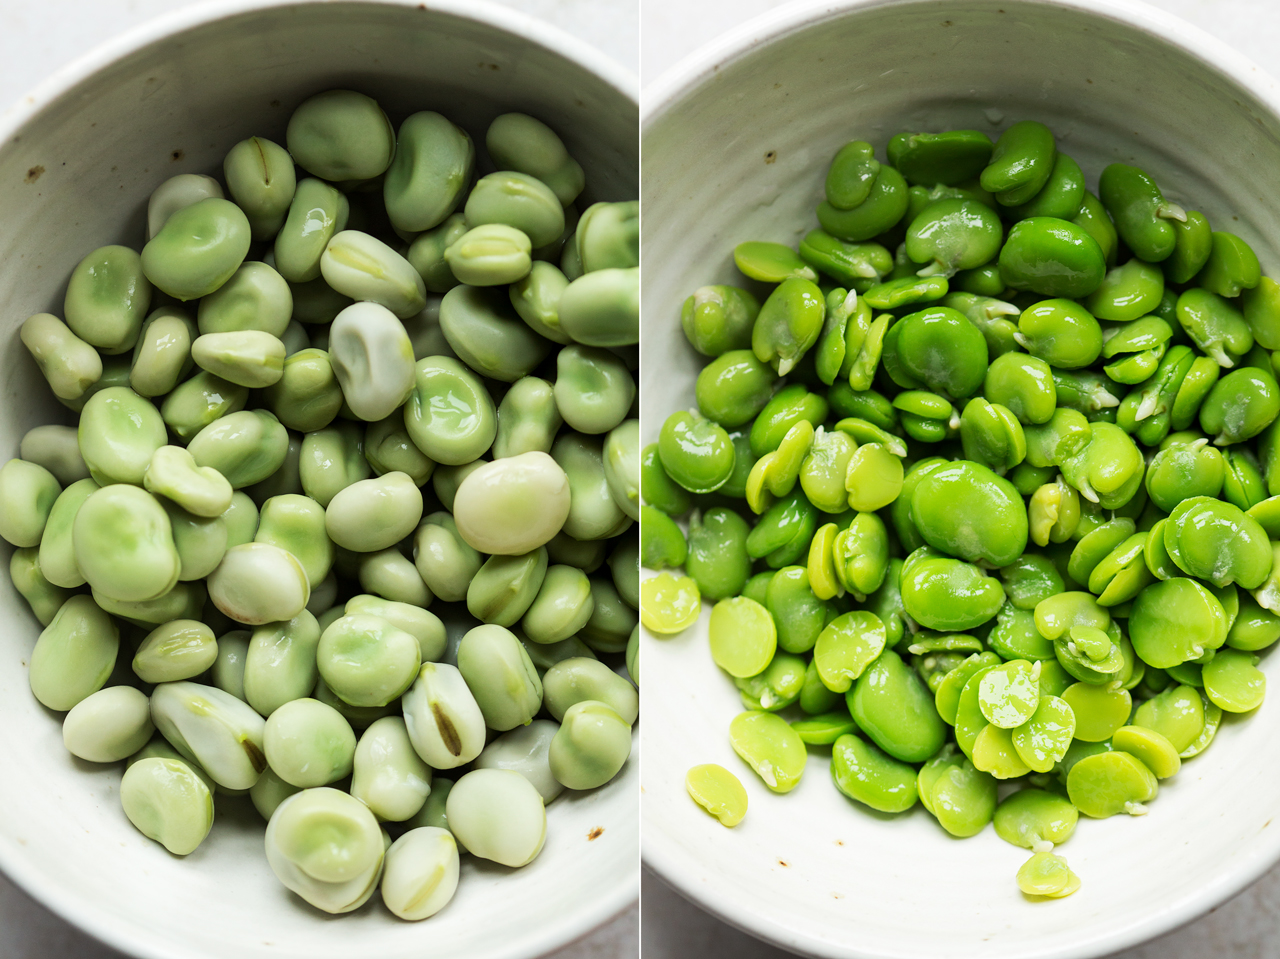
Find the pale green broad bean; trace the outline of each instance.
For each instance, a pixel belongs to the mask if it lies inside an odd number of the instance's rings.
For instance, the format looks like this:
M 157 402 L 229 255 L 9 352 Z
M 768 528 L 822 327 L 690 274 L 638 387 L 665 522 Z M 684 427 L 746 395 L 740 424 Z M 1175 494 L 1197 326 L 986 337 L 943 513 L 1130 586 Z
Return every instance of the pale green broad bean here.
M 175 619 L 158 627 L 148 634 L 134 655 L 132 666 L 134 673 L 145 683 L 162 683 L 194 678 L 212 667 L 218 656 L 218 646 L 212 630 L 206 624 L 193 620 Z
M 522 113 L 507 113 L 494 118 L 487 131 L 485 142 L 488 153 L 499 169 L 514 170 L 536 177 L 552 189 L 560 203 L 567 206 L 581 193 L 586 179 L 582 168 L 568 153 L 559 136 L 541 121 Z
M 425 584 L 436 596 L 447 602 L 458 602 L 466 599 L 468 586 L 482 565 L 480 554 L 460 535 L 452 514 L 447 512 L 436 512 L 425 517 L 414 536 L 414 563 Z M 423 655 L 425 659 L 437 658 Z
M 253 240 L 267 240 L 273 237 L 283 224 L 297 184 L 293 160 L 285 149 L 272 141 L 257 137 L 251 137 L 234 145 L 224 159 L 223 170 L 229 193 L 245 213 L 250 222 Z
M 269 766 L 284 782 L 303 789 L 324 786 L 350 775 L 357 743 L 355 735 L 346 719 L 334 708 L 311 698 L 299 698 L 281 705 L 267 718 L 263 732 L 263 750 Z
M 572 520 L 572 480 L 556 459 L 544 452 L 531 451 L 485 463 L 466 476 L 458 487 L 453 502 L 453 513 L 458 533 L 467 544 L 481 553 L 508 555 L 525 554 L 545 544 Z
M 130 764 L 120 783 L 121 801 L 126 815 L 134 826 L 147 837 L 161 843 L 173 855 L 187 855 L 196 849 L 208 834 L 215 816 L 212 791 L 186 763 L 175 759 L 152 757 Z
M 48 313 L 39 313 L 31 316 L 22 324 L 20 336 L 24 345 L 31 353 L 56 396 L 69 400 L 79 399 L 88 388 L 102 377 L 103 369 L 102 359 L 97 350 L 74 333 L 58 318 Z
M 330 539 L 338 546 L 358 552 L 373 552 L 392 546 L 411 534 L 417 527 L 422 515 L 423 503 L 421 491 L 406 473 L 392 472 L 378 477 L 358 481 L 337 492 L 324 510 L 326 530 Z
M 255 783 L 267 765 L 263 750 L 263 733 L 265 722 L 249 705 L 220 689 L 185 681 L 159 684 L 152 693 L 151 706 L 152 719 L 160 733 L 185 757 L 197 763 L 220 786 L 231 789 L 247 789 Z
M 407 732 L 416 752 L 433 769 L 450 769 L 469 763 L 479 755 L 485 745 L 485 719 L 475 698 L 459 670 L 447 664 L 427 662 L 423 664 L 415 681 L 402 700 Z
M 145 694 L 130 686 L 121 685 L 102 689 L 80 701 L 64 717 L 62 730 L 63 742 L 69 752 L 83 760 L 100 763 L 118 762 L 129 757 L 146 745 L 155 729 L 150 716 L 149 700 Z
M 459 877 L 459 854 L 457 842 L 449 830 L 437 827 L 417 827 L 406 832 L 387 849 L 380 887 L 383 902 L 393 914 L 402 919 L 413 921 L 429 918 L 445 907 L 454 895 Z
M 231 547 L 208 579 L 209 597 L 220 611 L 237 622 L 252 625 L 291 620 L 305 608 L 310 595 L 310 586 L 306 571 L 298 560 L 289 552 L 271 544 L 253 542 Z
M 291 620 L 267 623 L 256 627 L 249 636 L 244 656 L 241 681 L 244 700 L 262 715 L 268 717 L 286 703 L 307 697 L 315 687 L 318 676 L 316 653 L 321 633 L 320 625 L 309 611 L 304 610 Z
M 541 707 L 543 699 L 543 685 L 525 648 L 511 631 L 499 625 L 485 624 L 466 632 L 458 646 L 456 654 L 458 669 L 475 699 L 488 727 L 498 731 L 504 731 L 529 724 Z
M 559 782 L 571 789 L 592 789 L 607 783 L 622 770 L 630 754 L 632 733 L 629 724 L 605 703 L 585 700 L 576 703 L 566 710 L 550 747 L 548 757 L 552 773 Z
M 179 174 L 166 180 L 152 192 L 148 202 L 147 215 L 147 236 L 150 240 L 161 230 L 172 214 L 193 204 L 209 197 L 224 198 L 222 187 L 215 178 L 200 174 Z
M 411 263 L 381 240 L 357 230 L 343 230 L 329 240 L 320 259 L 321 273 L 330 287 L 339 293 L 357 301 L 367 301 L 380 305 L 400 319 L 406 319 L 419 313 L 426 305 L 426 289 L 422 278 Z
M 413 233 L 429 230 L 439 225 L 455 209 L 471 179 L 475 158 L 474 146 L 468 134 L 438 113 L 423 111 L 407 117 L 399 127 L 395 152 L 383 182 L 383 195 L 389 220 L 396 229 Z
M 390 703 L 406 691 L 418 676 L 421 659 L 417 638 L 381 617 L 367 614 L 348 614 L 334 621 L 322 632 L 316 652 L 317 667 L 327 686 L 339 697 L 353 706 L 380 707 Z
M 351 794 L 366 804 L 381 820 L 402 822 L 411 818 L 418 813 L 431 791 L 431 770 L 414 751 L 403 717 L 389 716 L 376 721 L 362 734 L 354 752 Z
M 475 762 L 477 769 L 507 769 L 520 773 L 535 787 L 545 803 L 549 803 L 562 793 L 565 787 L 553 774 L 549 758 L 551 744 L 560 727 L 558 723 L 543 719 L 537 719 L 528 724 L 505 732 L 487 745 Z
M 88 254 L 73 270 L 64 299 L 63 311 L 67 327 L 84 342 L 109 354 L 123 353 L 133 348 L 152 299 L 152 283 L 146 275 L 146 261 L 130 248 L 113 245 L 100 248 Z
M 505 394 L 497 409 L 497 430 L 492 449 L 494 460 L 536 451 L 549 454 L 556 435 L 563 422 L 557 403 L 552 385 L 535 376 L 526 376 L 516 381 Z
M 559 722 L 577 702 L 592 701 L 604 703 L 629 725 L 635 723 L 639 709 L 639 698 L 634 686 L 603 663 L 593 658 L 573 657 L 553 665 L 543 676 L 544 703 L 548 712 Z
M 364 904 L 374 892 L 382 869 L 386 845 L 374 814 L 359 800 L 330 786 L 303 790 L 281 801 L 268 822 L 265 841 L 268 862 L 279 880 L 288 888 L 319 909 L 334 914 L 349 912 Z
M 542 849 L 546 836 L 546 817 L 544 804 L 535 787 L 519 773 L 504 769 L 477 769 L 461 777 L 450 790 L 446 805 L 449 829 L 471 854 L 511 867 L 527 866 Z
M 20 459 L 40 465 L 49 470 L 64 488 L 88 477 L 90 472 L 80 453 L 76 427 L 44 424 L 27 431 L 20 442 L 19 453 Z
M 62 491 L 57 479 L 43 466 L 20 459 L 11 459 L 0 468 L 0 536 L 16 547 L 34 547 L 40 544 L 51 512 Z

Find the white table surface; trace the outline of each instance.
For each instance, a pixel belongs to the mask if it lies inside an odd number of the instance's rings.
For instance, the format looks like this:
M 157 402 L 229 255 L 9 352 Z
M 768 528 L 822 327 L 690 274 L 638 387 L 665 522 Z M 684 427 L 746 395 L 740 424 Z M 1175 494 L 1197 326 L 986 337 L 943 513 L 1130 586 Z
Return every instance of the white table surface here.
M 1279 866 L 1246 891 L 1203 918 L 1171 934 L 1108 959 L 1276 959 L 1280 956 L 1280 870 Z M 648 868 L 643 875 L 642 898 L 643 908 L 642 935 L 644 959 L 780 959 L 790 954 L 763 943 L 714 919 L 664 885 Z M 783 5 L 782 0 L 641 0 L 641 78 L 646 85 L 705 43 L 754 16 Z M 1193 23 L 1232 45 L 1265 69 L 1280 72 L 1274 57 L 1280 46 L 1280 0 L 1153 0 L 1152 4 Z
M 9 104 L 57 69 L 101 42 L 154 17 L 191 4 L 193 0 L 0 0 L 0 106 Z M 118 952 L 97 942 L 49 912 L 0 874 L 0 959 L 124 959 Z M 497 0 L 507 5 L 550 22 L 602 49 L 634 73 L 639 68 L 637 0 Z M 634 906 L 611 923 L 547 959 L 635 959 L 639 951 L 639 906 Z

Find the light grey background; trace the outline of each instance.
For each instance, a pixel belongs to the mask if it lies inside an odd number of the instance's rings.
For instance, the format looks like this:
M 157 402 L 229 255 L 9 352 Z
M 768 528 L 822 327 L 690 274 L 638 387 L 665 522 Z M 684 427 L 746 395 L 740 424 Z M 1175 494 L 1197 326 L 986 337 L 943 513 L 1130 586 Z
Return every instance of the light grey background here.
M 0 0 L 0 109 L 7 106 L 58 69 L 105 40 L 153 18 L 193 4 L 192 0 Z M 0 959 L 122 959 L 121 954 L 82 934 L 35 902 L 0 873 Z M 638 0 L 497 0 L 503 4 L 551 22 L 609 54 L 634 73 L 638 67 Z M 634 906 L 615 921 L 547 959 L 635 959 L 639 950 L 638 906 Z M 429 949 L 429 930 L 424 925 L 424 955 Z
M 1279 866 L 1246 891 L 1208 915 L 1182 929 L 1109 959 L 1277 959 L 1280 955 L 1280 870 Z M 781 959 L 790 954 L 763 943 L 716 920 L 682 898 L 646 868 L 643 878 L 642 899 L 644 906 L 642 933 L 644 959 Z M 647 85 L 705 43 L 749 19 L 785 4 L 780 0 L 641 0 L 641 79 Z M 1274 70 L 1275 51 L 1280 48 L 1280 0 L 1153 0 L 1152 5 L 1184 18 L 1224 40 L 1265 69 Z

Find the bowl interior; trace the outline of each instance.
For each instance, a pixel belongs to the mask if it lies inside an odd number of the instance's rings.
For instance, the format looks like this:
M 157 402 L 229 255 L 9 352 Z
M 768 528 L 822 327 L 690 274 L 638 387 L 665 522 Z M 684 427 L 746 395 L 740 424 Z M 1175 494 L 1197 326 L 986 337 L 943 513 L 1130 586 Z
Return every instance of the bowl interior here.
M 830 156 L 849 139 L 870 139 L 880 151 L 895 132 L 977 128 L 994 136 L 1015 120 L 1037 118 L 1055 130 L 1059 146 L 1082 164 L 1092 190 L 1104 165 L 1123 160 L 1150 170 L 1169 197 L 1252 243 L 1268 273 L 1279 269 L 1280 122 L 1274 83 L 1203 34 L 1137 5 L 950 0 L 946 4 L 874 0 L 785 12 L 761 20 L 661 86 L 644 126 L 643 435 L 651 443 L 669 412 L 695 406 L 693 381 L 703 361 L 685 342 L 679 323 L 680 302 L 701 284 L 742 282 L 730 258 L 736 242 L 760 239 L 792 245 L 817 224 L 813 214 Z M 672 639 L 645 638 L 645 674 L 664 678 L 644 688 L 647 754 L 664 758 L 645 766 L 644 848 L 646 860 L 682 892 L 731 923 L 785 947 L 822 956 L 895 957 L 1081 957 L 1109 953 L 1189 920 L 1260 874 L 1280 853 L 1280 834 L 1269 828 L 1279 811 L 1280 741 L 1272 734 L 1280 705 L 1269 700 L 1255 715 L 1226 720 L 1213 746 L 1163 786 L 1147 817 L 1084 821 L 1062 851 L 1084 884 L 1069 900 L 1033 903 L 1020 896 L 1013 875 L 1029 853 L 1000 841 L 990 828 L 972 840 L 951 840 L 921 807 L 901 817 L 880 816 L 843 798 L 829 781 L 829 748 L 811 747 L 807 774 L 792 795 L 774 796 L 729 747 L 727 724 L 742 708 L 737 692 L 708 654 L 705 609 L 701 623 Z M 750 793 L 751 810 L 741 826 L 726 831 L 688 800 L 682 783 L 686 769 L 715 761 L 738 773 Z
M 254 133 L 281 141 L 290 112 L 306 95 L 346 85 L 378 97 L 395 123 L 415 110 L 436 109 L 467 128 L 480 145 L 490 119 L 510 109 L 531 112 L 558 130 L 587 172 L 587 201 L 633 199 L 638 191 L 637 106 L 626 76 L 569 38 L 503 9 L 482 4 L 312 3 L 277 5 L 251 2 L 225 5 L 218 20 L 196 14 L 181 28 L 126 42 L 120 52 L 17 105 L 0 122 L 14 128 L 0 150 L 0 381 L 4 384 L 5 415 L 0 416 L 0 448 L 16 453 L 22 433 L 39 423 L 75 421 L 53 398 L 18 337 L 18 326 L 34 311 L 60 313 L 67 276 L 81 257 L 99 245 L 118 242 L 141 248 L 147 196 L 164 178 L 184 171 L 218 174 L 227 148 Z M 0 577 L 0 715 L 7 771 L 0 785 L 0 867 L 53 909 L 123 950 L 145 956 L 410 956 L 525 957 L 555 949 L 623 909 L 637 895 L 638 761 L 605 789 L 562 797 L 549 807 L 547 846 L 532 866 L 515 871 L 466 857 L 457 896 L 447 909 L 424 925 L 400 922 L 376 904 L 336 921 L 306 906 L 275 881 L 262 852 L 263 823 L 244 799 L 224 805 L 209 840 L 183 862 L 139 835 L 123 816 L 117 796 L 120 768 L 103 769 L 70 757 L 60 741 L 60 715 L 41 708 L 28 690 L 26 661 L 40 628 L 6 577 Z

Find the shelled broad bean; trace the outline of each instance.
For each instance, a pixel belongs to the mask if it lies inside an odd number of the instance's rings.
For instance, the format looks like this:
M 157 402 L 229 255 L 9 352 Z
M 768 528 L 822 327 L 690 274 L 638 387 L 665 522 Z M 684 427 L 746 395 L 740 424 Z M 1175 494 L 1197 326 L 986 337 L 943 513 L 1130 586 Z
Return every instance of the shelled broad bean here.
M 585 174 L 553 130 L 523 113 L 496 117 L 479 152 L 466 131 L 437 112 L 414 113 L 395 128 L 375 100 L 347 89 L 310 97 L 293 111 L 284 145 L 253 136 L 226 154 L 222 178 L 184 174 L 161 183 L 149 200 L 146 245 L 94 249 L 73 270 L 60 317 L 42 312 L 24 322 L 20 337 L 78 426 L 36 426 L 0 471 L 0 535 L 14 546 L 11 578 L 44 628 L 29 658 L 30 689 L 44 706 L 63 712 L 66 748 L 89 763 L 127 762 L 119 794 L 128 820 L 175 855 L 192 853 L 210 832 L 219 805 L 245 793 L 266 821 L 266 858 L 282 883 L 315 907 L 336 914 L 360 908 L 377 889 L 394 915 L 416 921 L 440 911 L 454 895 L 462 852 L 518 868 L 539 855 L 546 837 L 546 805 L 564 791 L 600 788 L 627 764 L 638 707 L 636 688 L 639 448 L 634 375 L 638 334 L 638 204 L 584 201 Z
M 1069 896 L 1080 882 L 1053 849 L 1072 835 L 1078 816 L 1144 815 L 1162 780 L 1211 744 L 1224 712 L 1252 712 L 1266 692 L 1258 657 L 1280 638 L 1280 421 L 1280 289 L 1245 241 L 1168 199 L 1145 170 L 1116 162 L 1103 170 L 1095 193 L 1043 123 L 1021 121 L 993 141 L 979 130 L 899 134 L 888 142 L 886 163 L 862 140 L 844 146 L 829 166 L 817 222 L 796 248 L 750 238 L 732 251 L 743 283 L 699 288 L 684 303 L 680 320 L 691 346 L 709 359 L 697 380 L 697 408 L 672 414 L 642 455 L 642 563 L 659 574 L 642 582 L 642 622 L 660 636 L 689 626 L 703 601 L 710 604 L 710 654 L 739 690 L 745 711 L 729 724 L 732 746 L 774 792 L 790 791 L 803 776 L 808 745 L 830 747 L 833 783 L 846 796 L 885 814 L 922 804 L 952 836 L 973 836 L 994 820 L 997 835 L 1034 853 L 1017 877 L 1028 896 Z M 998 783 L 1017 787 L 997 803 Z

